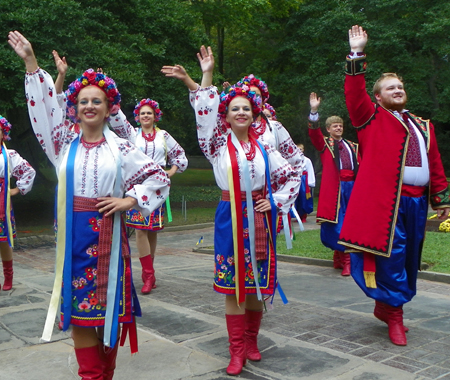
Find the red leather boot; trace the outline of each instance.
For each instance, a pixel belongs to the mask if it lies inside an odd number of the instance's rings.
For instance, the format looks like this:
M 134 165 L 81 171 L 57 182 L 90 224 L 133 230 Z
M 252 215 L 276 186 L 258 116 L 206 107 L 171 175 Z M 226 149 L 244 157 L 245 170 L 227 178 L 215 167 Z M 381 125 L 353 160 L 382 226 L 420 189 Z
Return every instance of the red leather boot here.
M 226 370 L 228 375 L 239 375 L 241 372 L 243 367 L 246 363 L 246 353 L 244 336 L 245 330 L 245 314 L 239 315 L 230 315 L 226 314 L 226 320 L 228 333 L 230 346 L 229 345 L 229 350 L 231 357 L 230 362 Z
M 340 251 L 335 250 L 333 254 L 333 265 L 334 269 L 343 269 L 343 266 L 340 259 Z
M 387 313 L 388 317 L 388 322 L 389 336 L 391 341 L 396 345 L 403 346 L 407 346 L 407 341 L 405 333 L 405 329 L 403 323 L 403 313 L 402 306 L 398 307 L 394 307 L 387 304 L 385 304 L 385 309 Z
M 99 346 L 100 356 L 102 362 L 103 372 L 103 380 L 113 380 L 114 371 L 116 367 L 116 359 L 119 345 L 118 341 L 113 348 L 105 347 L 102 342 L 99 342 Z
M 257 346 L 257 337 L 259 332 L 261 320 L 263 315 L 263 311 L 254 311 L 246 309 L 245 312 L 245 346 L 247 355 L 247 359 L 254 361 L 261 361 L 261 355 Z
M 148 255 L 144 257 L 139 258 L 142 266 L 142 277 L 144 284 L 141 290 L 142 295 L 143 294 L 149 294 L 153 288 L 156 288 L 156 281 L 154 273 L 155 273 L 153 265 L 153 259 L 151 255 Z
M 386 310 L 385 309 L 385 304 L 379 301 L 375 301 L 375 306 L 374 311 L 373 313 L 376 318 L 388 324 L 388 315 Z M 404 327 L 404 331 L 407 332 L 409 331 L 409 327 L 408 329 L 405 325 Z
M 4 281 L 3 290 L 7 291 L 12 289 L 13 279 L 13 260 L 9 260 L 11 261 L 2 261 L 3 265 Z
M 343 268 L 341 274 L 343 276 L 350 276 L 351 272 L 351 263 L 350 254 L 348 253 L 340 252 L 340 260 L 342 264 Z
M 80 376 L 82 380 L 103 380 L 103 369 L 102 362 L 100 357 L 98 345 L 90 347 L 75 349 L 76 358 L 79 365 L 78 375 Z

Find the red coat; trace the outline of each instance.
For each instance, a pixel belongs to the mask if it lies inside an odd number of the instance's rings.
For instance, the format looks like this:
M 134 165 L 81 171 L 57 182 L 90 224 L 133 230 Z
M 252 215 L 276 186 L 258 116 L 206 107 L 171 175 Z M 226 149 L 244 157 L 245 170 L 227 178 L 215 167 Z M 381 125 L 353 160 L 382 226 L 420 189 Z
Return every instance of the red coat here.
M 317 222 L 327 222 L 338 223 L 338 212 L 340 205 L 340 193 L 341 189 L 340 182 L 340 168 L 339 150 L 335 148 L 335 140 L 330 137 L 324 137 L 319 127 L 318 122 L 310 122 L 309 134 L 312 144 L 321 153 L 322 171 L 322 176 L 318 202 L 317 217 Z M 344 140 L 350 147 L 353 154 L 353 161 L 356 174 L 357 168 L 358 145 L 348 140 Z
M 370 96 L 366 93 L 365 72 L 365 57 L 361 57 L 356 63 L 349 63 L 347 68 L 357 68 L 346 75 L 345 84 L 346 103 L 352 123 L 357 130 L 360 147 L 360 166 L 349 203 L 340 236 L 340 243 L 350 248 L 389 257 L 391 253 L 395 228 L 400 200 L 404 166 L 409 138 L 409 130 L 405 123 L 401 121 L 390 111 L 377 104 L 372 103 Z M 430 176 L 429 191 L 433 208 L 450 207 L 448 184 L 446 179 L 437 145 L 433 126 L 429 121 L 410 115 L 423 136 L 427 147 Z

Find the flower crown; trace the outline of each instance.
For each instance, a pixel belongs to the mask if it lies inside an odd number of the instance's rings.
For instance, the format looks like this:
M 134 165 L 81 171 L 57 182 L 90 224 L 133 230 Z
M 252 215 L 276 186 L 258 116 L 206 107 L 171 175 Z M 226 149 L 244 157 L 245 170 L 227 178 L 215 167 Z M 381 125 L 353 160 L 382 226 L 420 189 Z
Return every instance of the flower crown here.
M 136 121 L 138 125 L 140 125 L 139 118 L 139 114 L 140 108 L 146 105 L 150 106 L 153 109 L 154 113 L 154 121 L 156 122 L 160 121 L 163 114 L 159 107 L 159 103 L 149 98 L 146 99 L 143 99 L 136 105 L 134 110 L 133 113 L 135 117 L 135 121 Z
M 261 91 L 262 101 L 264 104 L 269 98 L 269 93 L 267 84 L 259 78 L 254 76 L 255 75 L 251 74 L 250 75 L 243 77 L 240 81 L 236 83 L 236 86 L 239 86 L 246 85 L 250 87 L 252 86 L 257 87 Z
M 83 72 L 83 75 L 71 83 L 66 91 L 67 105 L 67 114 L 73 122 L 77 122 L 76 110 L 77 98 L 80 90 L 88 86 L 93 85 L 103 90 L 109 103 L 109 110 L 111 114 L 115 114 L 119 111 L 120 107 L 121 96 L 114 80 L 100 72 L 96 72 L 91 68 Z
M 261 111 L 260 97 L 256 95 L 255 91 L 250 91 L 250 87 L 245 85 L 241 86 L 234 86 L 228 87 L 225 91 L 221 93 L 220 98 L 220 102 L 218 110 L 219 114 L 222 118 L 226 118 L 228 106 L 233 99 L 238 96 L 244 97 L 250 101 L 252 108 L 252 112 L 254 117 L 258 116 Z
M 0 115 L 0 123 L 3 134 L 3 141 L 8 141 L 11 139 L 10 136 L 9 136 L 12 125 L 9 123 L 7 119 Z
M 266 103 L 263 105 L 263 109 L 265 109 L 269 110 L 269 111 L 272 116 L 272 120 L 277 120 L 276 113 L 275 109 L 268 103 Z

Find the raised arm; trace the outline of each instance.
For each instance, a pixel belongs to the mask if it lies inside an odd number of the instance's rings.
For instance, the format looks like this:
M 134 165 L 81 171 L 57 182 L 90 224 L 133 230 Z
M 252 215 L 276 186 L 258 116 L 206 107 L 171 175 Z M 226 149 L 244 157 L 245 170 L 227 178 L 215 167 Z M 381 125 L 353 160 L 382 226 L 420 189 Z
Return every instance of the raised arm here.
M 317 114 L 318 110 L 319 107 L 321 102 L 321 98 L 317 96 L 317 94 L 313 92 L 310 95 L 310 106 L 311 114 Z
M 63 90 L 64 82 L 68 67 L 65 56 L 61 58 L 56 50 L 53 50 L 52 53 L 58 73 L 57 80 L 56 78 L 55 85 L 55 90 L 57 94 L 59 94 L 63 92 Z
M 355 25 L 348 31 L 349 39 L 349 43 L 351 51 L 352 52 L 357 53 L 361 53 L 363 52 L 368 40 L 368 36 L 366 32 L 361 26 Z
M 310 114 L 308 118 L 309 121 L 308 126 L 308 131 L 310 139 L 314 147 L 320 152 L 324 151 L 325 145 L 323 135 L 320 129 L 319 120 L 319 116 L 318 111 L 321 101 L 320 97 L 318 97 L 316 93 L 312 92 L 310 95 L 310 110 L 311 108 Z
M 198 89 L 198 84 L 194 82 L 190 76 L 188 74 L 183 66 L 179 65 L 174 65 L 176 66 L 162 66 L 164 67 L 160 70 L 166 77 L 170 77 L 178 79 L 182 81 L 187 86 L 190 91 L 194 91 Z
M 37 71 L 38 67 L 37 61 L 30 42 L 20 33 L 17 31 L 10 31 L 8 37 L 8 42 L 10 46 L 11 46 L 18 56 L 22 58 L 26 66 L 26 70 L 31 73 Z
M 215 61 L 214 63 L 214 58 L 211 47 L 206 48 L 202 45 L 198 54 L 197 52 L 197 57 L 199 61 L 202 71 L 203 75 L 201 85 L 202 88 L 206 88 L 212 85 L 212 79 L 214 67 Z

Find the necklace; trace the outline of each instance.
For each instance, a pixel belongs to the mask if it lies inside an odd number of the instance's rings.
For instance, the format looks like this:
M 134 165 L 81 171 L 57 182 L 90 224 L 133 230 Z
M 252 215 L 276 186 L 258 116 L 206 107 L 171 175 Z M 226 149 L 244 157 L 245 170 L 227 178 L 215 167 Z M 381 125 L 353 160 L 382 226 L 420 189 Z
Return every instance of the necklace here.
M 105 137 L 102 137 L 102 139 L 98 141 L 94 142 L 86 142 L 82 136 L 81 138 L 81 142 L 84 147 L 89 150 L 90 149 L 95 147 L 101 144 L 106 141 Z
M 153 129 L 153 132 L 151 132 L 147 134 L 146 135 L 142 129 L 142 135 L 145 140 L 150 142 L 154 141 L 154 140 L 156 136 L 156 129 Z
M 267 127 L 267 123 L 265 119 L 264 118 L 260 118 L 262 119 L 258 122 L 255 122 L 253 125 L 253 130 L 257 136 L 262 135 L 263 135 Z
M 249 161 L 253 160 L 256 154 L 256 149 L 252 139 L 250 138 L 248 143 L 244 142 L 245 141 L 240 141 L 240 143 L 243 149 L 247 159 Z

